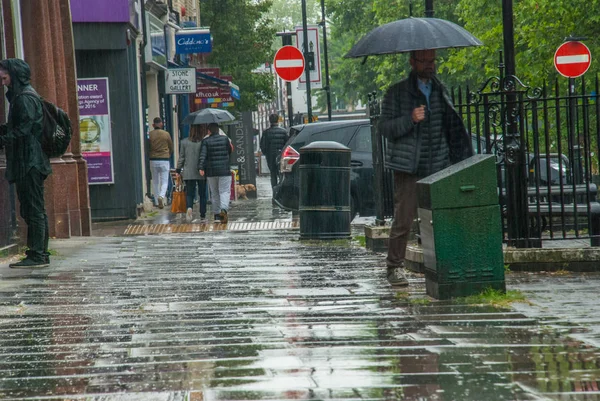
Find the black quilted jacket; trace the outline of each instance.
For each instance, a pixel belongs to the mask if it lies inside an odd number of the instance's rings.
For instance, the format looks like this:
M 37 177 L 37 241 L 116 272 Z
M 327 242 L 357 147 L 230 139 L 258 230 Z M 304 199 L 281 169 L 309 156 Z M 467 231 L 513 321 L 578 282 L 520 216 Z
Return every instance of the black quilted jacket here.
M 427 103 L 425 97 L 418 88 L 416 74 L 412 73 L 408 78 L 391 86 L 384 98 L 378 128 L 380 132 L 388 141 L 385 159 L 386 166 L 391 169 L 421 176 L 427 176 L 473 155 L 472 145 L 468 134 L 443 85 L 437 78 L 433 77 L 433 92 L 430 98 L 430 108 L 426 120 L 418 124 L 412 124 L 412 112 L 415 108 Z
M 288 139 L 287 131 L 283 128 L 274 125 L 268 129 L 263 132 L 260 144 L 261 150 L 264 155 L 268 158 L 276 158 L 280 153 Z
M 199 163 L 198 166 L 199 170 L 205 170 L 205 177 L 210 177 L 227 176 L 231 174 L 229 160 L 232 149 L 231 142 L 227 136 L 216 134 L 212 134 L 202 140 Z

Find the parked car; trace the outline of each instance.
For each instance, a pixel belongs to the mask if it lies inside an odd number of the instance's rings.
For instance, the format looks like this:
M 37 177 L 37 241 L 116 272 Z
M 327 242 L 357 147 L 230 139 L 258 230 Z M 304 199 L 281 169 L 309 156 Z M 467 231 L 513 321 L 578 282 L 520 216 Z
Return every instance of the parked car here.
M 281 207 L 288 210 L 296 211 L 299 207 L 299 167 L 300 149 L 304 146 L 316 141 L 334 141 L 351 148 L 351 213 L 353 217 L 357 214 L 364 216 L 375 215 L 375 208 L 373 192 L 373 178 L 374 174 L 372 159 L 371 128 L 369 119 L 360 120 L 348 120 L 297 125 L 290 128 L 290 137 L 279 156 L 280 173 L 278 185 L 275 187 L 273 200 Z

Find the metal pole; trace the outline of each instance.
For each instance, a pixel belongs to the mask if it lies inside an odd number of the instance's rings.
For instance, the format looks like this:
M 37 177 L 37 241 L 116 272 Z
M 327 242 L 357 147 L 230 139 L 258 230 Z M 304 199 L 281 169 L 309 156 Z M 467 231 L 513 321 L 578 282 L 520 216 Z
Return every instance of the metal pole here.
M 302 15 L 303 37 L 303 52 L 305 60 L 305 73 L 306 85 L 307 107 L 308 123 L 312 123 L 312 110 L 311 91 L 310 74 L 310 70 L 308 67 L 309 54 L 308 39 L 307 15 L 306 4 L 306 0 L 302 0 Z
M 322 17 L 321 24 L 323 31 L 324 50 L 325 68 L 325 73 L 326 85 L 324 89 L 326 90 L 327 101 L 328 119 L 330 122 L 332 119 L 331 94 L 330 80 L 329 75 L 328 50 L 327 41 L 327 33 L 325 11 L 325 5 L 324 0 L 321 0 L 321 9 Z
M 289 126 L 290 128 L 293 124 L 293 108 L 292 93 L 292 89 L 291 82 L 286 81 L 286 87 L 287 107 Z M 292 45 L 292 38 L 293 32 L 278 32 L 277 35 L 282 37 L 282 46 Z
M 574 183 L 577 184 L 583 184 L 583 173 L 581 159 L 581 149 L 577 140 L 576 140 L 577 108 L 577 103 L 575 85 L 575 78 L 569 78 L 569 117 L 568 144 L 570 152 L 570 156 L 573 171 Z
M 504 48 L 504 66 L 506 74 L 503 78 L 501 88 L 507 94 L 504 100 L 505 106 L 503 116 L 505 133 L 506 175 L 507 181 L 506 185 L 507 197 L 507 226 L 509 237 L 509 243 L 519 248 L 529 247 L 528 221 L 527 177 L 525 166 L 525 150 L 521 145 L 521 136 L 519 130 L 517 102 L 517 97 L 514 78 L 516 73 L 514 42 L 513 13 L 513 5 L 512 0 L 502 0 Z
M 433 18 L 434 16 L 434 9 L 433 0 L 425 0 L 425 17 L 429 18 Z

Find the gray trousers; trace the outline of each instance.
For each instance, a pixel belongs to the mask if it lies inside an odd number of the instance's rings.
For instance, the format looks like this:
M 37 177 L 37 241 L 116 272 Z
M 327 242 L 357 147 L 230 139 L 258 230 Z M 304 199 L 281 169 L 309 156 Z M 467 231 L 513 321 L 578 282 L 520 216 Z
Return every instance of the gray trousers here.
M 214 214 L 218 214 L 222 210 L 228 211 L 231 193 L 231 182 L 232 178 L 230 174 L 229 176 L 207 177 L 207 182 L 209 186 L 210 190 L 212 206 L 212 210 Z
M 395 187 L 394 196 L 394 217 L 391 228 L 388 249 L 388 255 L 386 261 L 387 268 L 398 267 L 404 262 L 409 235 L 415 218 L 417 214 L 418 202 L 416 184 L 420 177 L 402 172 L 394 171 L 394 183 Z

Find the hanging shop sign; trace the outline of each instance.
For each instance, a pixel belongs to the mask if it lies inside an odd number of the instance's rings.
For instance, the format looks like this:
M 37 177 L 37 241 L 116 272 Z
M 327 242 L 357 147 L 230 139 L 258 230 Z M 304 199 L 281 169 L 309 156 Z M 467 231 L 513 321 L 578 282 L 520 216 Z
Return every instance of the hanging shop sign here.
M 212 41 L 210 31 L 206 29 L 192 29 L 188 30 L 184 29 L 177 32 L 176 35 L 176 54 L 185 54 L 208 53 L 212 52 Z
M 79 118 L 81 152 L 88 165 L 88 181 L 89 185 L 98 184 L 114 184 L 114 176 L 110 108 L 108 78 L 88 78 L 77 80 L 80 120 Z
M 168 69 L 165 75 L 166 79 L 166 94 L 183 94 L 196 93 L 196 72 L 195 68 L 178 68 L 174 69 Z

